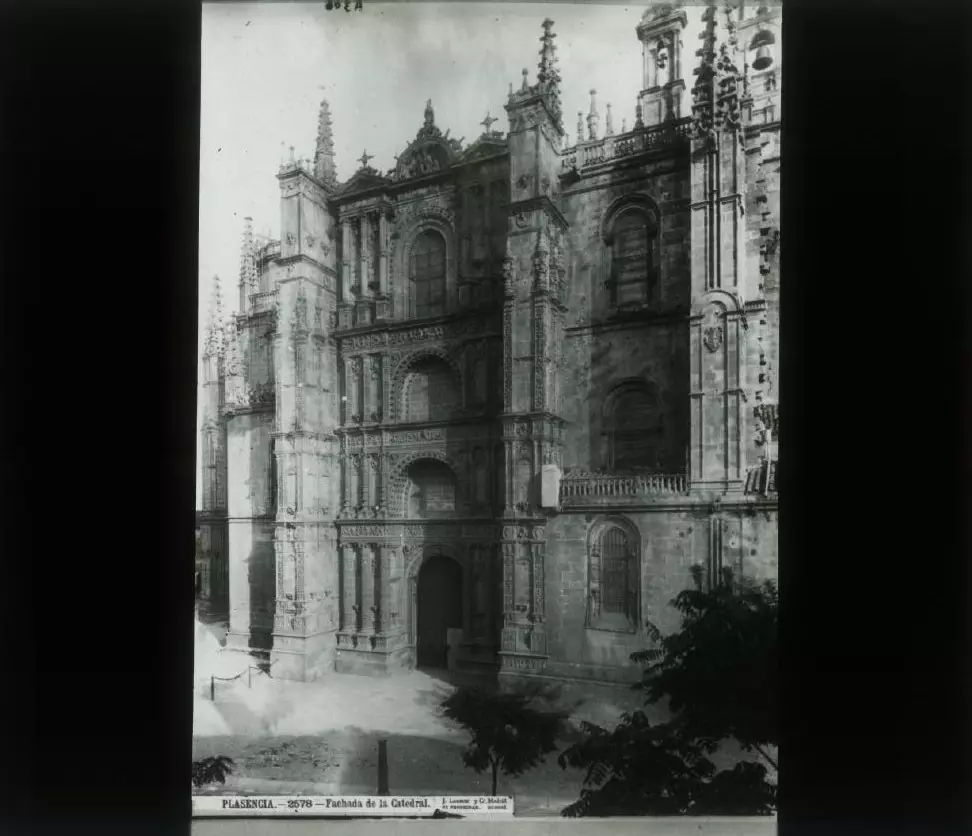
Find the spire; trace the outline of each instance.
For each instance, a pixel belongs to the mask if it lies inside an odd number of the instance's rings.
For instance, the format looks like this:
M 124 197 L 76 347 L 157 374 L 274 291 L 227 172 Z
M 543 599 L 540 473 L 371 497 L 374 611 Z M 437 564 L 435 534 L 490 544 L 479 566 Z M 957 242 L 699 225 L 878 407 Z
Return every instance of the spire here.
M 611 104 L 607 102 L 606 109 L 605 126 L 606 136 L 610 136 L 614 134 L 611 108 Z
M 577 128 L 577 139 L 578 145 L 584 141 L 584 119 L 582 111 L 578 111 Z
M 623 134 L 627 133 L 626 118 L 627 117 L 622 117 L 622 122 L 621 133 Z
M 591 100 L 590 109 L 587 119 L 589 138 L 592 141 L 598 139 L 599 115 L 596 106 L 596 89 L 590 89 Z
M 224 397 L 227 405 L 245 405 L 243 364 L 238 329 L 235 322 L 227 321 L 225 329 L 224 369 L 225 390 Z
M 242 237 L 240 268 L 240 283 L 249 293 L 256 283 L 256 274 L 254 258 L 254 252 L 255 248 L 252 217 L 244 217 L 244 229 Z
M 212 356 L 221 357 L 224 349 L 224 326 L 225 312 L 222 295 L 220 278 L 216 274 L 213 278 L 214 289 L 209 312 L 209 319 L 205 343 L 204 356 Z
M 540 39 L 541 43 L 540 61 L 538 67 L 538 87 L 546 102 L 548 109 L 559 125 L 562 117 L 561 96 L 560 86 L 561 79 L 557 65 L 556 46 L 554 42 L 556 36 L 552 31 L 554 22 L 548 17 L 543 23 L 543 34 Z
M 715 4 L 710 0 L 703 12 L 702 19 L 704 27 L 700 39 L 704 42 L 696 54 L 700 59 L 700 64 L 694 71 L 696 78 L 692 91 L 693 99 L 693 116 L 698 130 L 703 133 L 711 129 L 713 117 L 712 110 L 716 94 L 715 86 L 716 82 L 715 64 L 716 60 L 716 35 L 717 21 Z
M 643 108 L 640 100 L 636 105 L 635 111 L 636 117 L 634 128 L 637 129 L 644 128 L 643 115 Z
M 738 48 L 735 23 L 733 18 L 734 4 L 731 0 L 726 0 L 723 6 L 726 22 L 727 39 L 720 44 L 717 33 L 718 23 L 718 14 L 715 0 L 709 0 L 703 15 L 704 28 L 701 38 L 703 45 L 696 53 L 701 62 L 695 70 L 696 80 L 692 90 L 693 102 L 693 121 L 697 135 L 703 136 L 726 127 L 738 127 L 740 118 L 739 98 L 744 91 L 744 80 L 734 62 Z
M 322 99 L 320 107 L 316 151 L 314 161 L 314 171 L 317 178 L 326 184 L 331 185 L 336 182 L 336 172 L 334 156 L 334 148 L 331 118 L 328 100 Z
M 426 105 L 424 115 L 426 129 L 434 126 L 434 111 L 432 107 L 431 99 L 428 99 Z

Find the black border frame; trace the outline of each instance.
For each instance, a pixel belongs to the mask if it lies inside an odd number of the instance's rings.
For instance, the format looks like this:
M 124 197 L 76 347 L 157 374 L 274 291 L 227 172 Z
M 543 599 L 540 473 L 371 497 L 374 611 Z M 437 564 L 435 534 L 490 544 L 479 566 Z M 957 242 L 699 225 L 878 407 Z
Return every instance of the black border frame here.
M 194 500 L 200 8 L 188 0 L 82 3 L 33 2 L 1 7 L 4 163 L 2 325 L 5 546 L 5 685 L 4 832 L 187 833 L 192 603 L 189 579 Z M 969 555 L 969 343 L 969 103 L 965 3 L 832 3 L 786 0 L 783 226 L 787 233 L 782 378 L 788 420 L 781 520 L 784 692 L 780 829 L 785 833 L 961 832 L 972 819 L 970 782 Z

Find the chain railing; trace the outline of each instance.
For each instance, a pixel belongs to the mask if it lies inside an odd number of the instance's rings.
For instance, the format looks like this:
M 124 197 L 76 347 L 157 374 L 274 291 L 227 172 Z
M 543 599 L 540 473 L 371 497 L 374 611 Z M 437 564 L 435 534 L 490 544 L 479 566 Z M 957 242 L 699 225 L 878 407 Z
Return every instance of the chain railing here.
M 241 679 L 245 674 L 247 678 L 247 687 L 252 689 L 252 671 L 256 670 L 261 673 L 265 673 L 270 677 L 270 669 L 274 663 L 270 662 L 265 666 L 266 670 L 260 666 L 248 665 L 246 669 L 235 676 L 229 677 L 222 677 L 214 675 L 210 675 L 210 697 L 211 701 L 215 702 L 215 684 L 217 681 L 226 682 L 232 682 Z

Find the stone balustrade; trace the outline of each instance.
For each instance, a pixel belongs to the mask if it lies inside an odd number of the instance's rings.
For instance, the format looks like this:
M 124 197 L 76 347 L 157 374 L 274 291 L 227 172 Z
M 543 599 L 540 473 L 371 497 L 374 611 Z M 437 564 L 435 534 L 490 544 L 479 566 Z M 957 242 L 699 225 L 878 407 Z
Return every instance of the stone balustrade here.
M 607 136 L 597 140 L 580 142 L 573 147 L 565 150 L 562 155 L 562 169 L 564 173 L 573 170 L 580 170 L 646 151 L 674 145 L 689 138 L 691 127 L 691 119 L 684 119 L 646 129 L 638 129 L 622 134 Z
M 281 241 L 270 241 L 257 249 L 256 254 L 257 261 L 261 261 L 281 256 Z
M 656 474 L 628 475 L 569 473 L 562 477 L 560 488 L 560 500 L 562 505 L 581 504 L 610 504 L 617 501 L 636 500 L 680 496 L 688 493 L 686 474 Z
M 278 295 L 278 289 L 255 293 L 249 296 L 250 308 L 250 313 L 256 313 L 272 309 L 276 303 Z

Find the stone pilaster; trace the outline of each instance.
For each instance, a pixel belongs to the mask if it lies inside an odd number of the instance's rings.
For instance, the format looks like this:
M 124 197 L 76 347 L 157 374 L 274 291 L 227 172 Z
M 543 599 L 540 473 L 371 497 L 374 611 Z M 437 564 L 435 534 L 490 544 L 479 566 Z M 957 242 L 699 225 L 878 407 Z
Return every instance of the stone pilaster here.
M 357 578 L 358 572 L 356 547 L 351 544 L 347 544 L 342 547 L 341 574 L 341 631 L 351 633 L 358 631 L 358 617 Z
M 691 491 L 704 494 L 732 493 L 743 489 L 744 474 L 742 440 L 746 435 L 743 386 L 745 379 L 745 327 L 744 304 L 747 294 L 743 212 L 746 166 L 745 134 L 740 115 L 745 98 L 743 77 L 737 66 L 738 57 L 732 20 L 720 27 L 718 11 L 712 5 L 703 12 L 703 46 L 693 94 L 693 134 L 691 156 L 691 244 L 692 312 L 690 323 L 691 378 L 691 439 L 689 451 L 689 478 Z
M 375 631 L 375 608 L 377 603 L 375 579 L 376 571 L 376 545 L 368 543 L 361 546 L 361 585 L 360 589 L 361 607 L 360 632 L 366 635 L 372 635 Z

